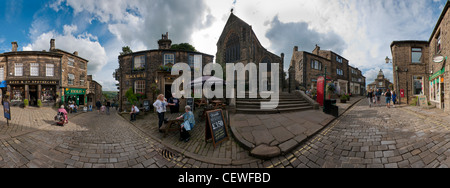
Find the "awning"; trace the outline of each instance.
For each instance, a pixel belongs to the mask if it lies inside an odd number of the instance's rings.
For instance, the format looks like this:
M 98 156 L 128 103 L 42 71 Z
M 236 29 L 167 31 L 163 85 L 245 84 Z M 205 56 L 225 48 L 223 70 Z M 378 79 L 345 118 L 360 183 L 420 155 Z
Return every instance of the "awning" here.
M 6 88 L 7 86 L 7 82 L 6 81 L 2 81 L 0 84 L 0 88 Z

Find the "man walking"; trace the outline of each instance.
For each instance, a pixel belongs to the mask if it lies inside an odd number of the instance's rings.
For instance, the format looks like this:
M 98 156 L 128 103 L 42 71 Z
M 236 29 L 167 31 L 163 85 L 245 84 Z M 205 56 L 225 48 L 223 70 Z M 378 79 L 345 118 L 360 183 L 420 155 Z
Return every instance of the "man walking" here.
M 381 89 L 377 89 L 376 94 L 375 93 L 377 100 L 378 101 L 376 101 L 379 107 L 380 105 L 381 107 L 381 94 L 382 94 L 380 90 Z

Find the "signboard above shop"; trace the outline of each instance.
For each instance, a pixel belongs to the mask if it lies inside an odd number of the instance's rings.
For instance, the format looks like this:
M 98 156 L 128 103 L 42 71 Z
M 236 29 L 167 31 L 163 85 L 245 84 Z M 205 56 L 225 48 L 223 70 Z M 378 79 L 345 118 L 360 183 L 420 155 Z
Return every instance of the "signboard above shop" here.
M 437 63 L 441 63 L 447 58 L 441 55 L 435 55 L 433 58 L 433 62 Z
M 85 95 L 86 93 L 86 89 L 70 88 L 66 88 L 65 91 L 65 95 Z

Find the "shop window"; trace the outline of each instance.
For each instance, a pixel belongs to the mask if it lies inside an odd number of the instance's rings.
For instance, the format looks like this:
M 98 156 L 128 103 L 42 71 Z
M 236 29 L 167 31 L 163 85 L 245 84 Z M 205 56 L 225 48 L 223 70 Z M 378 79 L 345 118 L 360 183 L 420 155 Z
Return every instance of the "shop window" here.
M 31 63 L 30 66 L 30 76 L 39 76 L 39 64 L 37 63 Z
M 422 57 L 422 49 L 420 48 L 412 48 L 412 63 L 421 63 Z
M 23 64 L 21 63 L 16 63 L 15 66 L 15 76 L 23 76 Z
M 413 94 L 416 95 L 423 95 L 423 77 L 419 76 L 414 76 L 413 79 Z
M 52 64 L 46 64 L 46 76 L 49 77 L 53 77 L 54 75 L 54 65 Z
M 71 74 L 68 74 L 68 85 L 74 85 L 75 79 L 75 75 Z
M 141 94 L 145 94 L 145 80 L 137 80 L 136 82 L 135 80 L 135 84 L 134 88 L 135 94 L 139 93 Z
M 170 64 L 174 64 L 175 60 L 175 55 L 173 54 L 164 54 L 164 65 Z

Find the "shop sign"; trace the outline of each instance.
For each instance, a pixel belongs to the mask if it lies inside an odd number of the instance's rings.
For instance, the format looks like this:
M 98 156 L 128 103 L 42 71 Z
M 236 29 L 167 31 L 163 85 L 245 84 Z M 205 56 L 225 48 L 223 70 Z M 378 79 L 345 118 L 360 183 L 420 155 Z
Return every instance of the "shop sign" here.
M 433 62 L 437 63 L 441 63 L 447 58 L 441 55 L 435 55 L 433 58 Z
M 85 95 L 86 93 L 86 89 L 69 88 L 68 88 L 66 88 L 65 91 L 65 95 Z
M 146 78 L 146 73 L 138 73 L 140 74 L 135 74 L 125 75 L 125 78 L 128 79 L 135 79 Z
M 437 72 L 430 77 L 429 80 L 432 80 L 436 78 L 445 73 L 445 68 L 443 68 L 443 69 Z
M 58 83 L 58 81 L 50 81 L 46 80 L 48 81 L 42 80 L 17 80 L 13 81 L 7 81 L 8 86 L 9 85 L 26 84 L 26 85 L 30 84 L 34 84 L 49 85 L 57 85 Z

